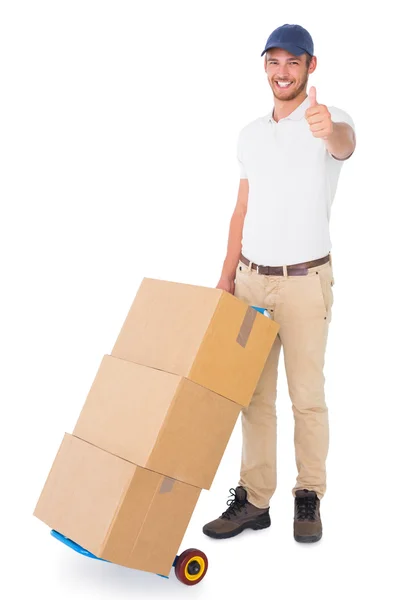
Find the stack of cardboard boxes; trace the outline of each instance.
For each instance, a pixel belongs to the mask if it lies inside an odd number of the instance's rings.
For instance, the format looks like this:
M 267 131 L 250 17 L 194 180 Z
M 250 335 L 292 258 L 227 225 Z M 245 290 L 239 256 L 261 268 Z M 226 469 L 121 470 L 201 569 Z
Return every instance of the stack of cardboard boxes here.
M 37 505 L 34 514 L 48 525 L 99 557 L 127 567 L 168 575 L 201 491 L 210 487 L 241 409 L 249 403 L 279 328 L 276 323 L 226 292 L 217 289 L 144 278 L 110 355 L 104 355 L 72 435 L 65 434 Z

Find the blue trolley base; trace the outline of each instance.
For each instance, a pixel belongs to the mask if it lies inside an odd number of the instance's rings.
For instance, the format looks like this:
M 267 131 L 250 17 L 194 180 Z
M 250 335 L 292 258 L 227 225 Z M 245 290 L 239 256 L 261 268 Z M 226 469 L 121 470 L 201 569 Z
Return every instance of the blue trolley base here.
M 55 530 L 51 530 L 51 535 L 64 544 L 72 549 L 78 553 L 90 558 L 106 562 L 110 562 L 105 559 L 98 557 L 87 550 L 72 540 L 66 537 L 60 533 Z M 176 556 L 173 563 L 172 567 L 175 567 L 178 557 Z M 169 576 L 157 574 L 159 576 L 164 578 L 169 579 Z

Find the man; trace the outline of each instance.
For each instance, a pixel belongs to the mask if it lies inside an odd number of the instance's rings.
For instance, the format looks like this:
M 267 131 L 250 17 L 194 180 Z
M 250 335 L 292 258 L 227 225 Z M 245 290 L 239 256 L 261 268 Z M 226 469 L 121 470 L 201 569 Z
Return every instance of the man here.
M 250 304 L 266 308 L 279 325 L 280 329 L 250 404 L 242 413 L 243 446 L 239 486 L 231 490 L 232 498 L 226 503 L 230 506 L 221 516 L 203 527 L 203 533 L 214 538 L 225 538 L 237 535 L 245 528 L 262 529 L 270 525 L 270 500 L 276 488 L 276 398 L 279 354 L 283 346 L 285 367 L 295 424 L 294 442 L 298 476 L 292 492 L 294 499 L 294 539 L 299 542 L 316 542 L 322 537 L 320 502 L 326 490 L 326 461 L 328 449 L 328 417 L 324 394 L 324 358 L 333 300 L 333 279 L 329 225 L 330 211 L 343 161 L 350 157 L 355 148 L 355 132 L 353 120 L 346 112 L 320 103 L 314 87 L 307 93 L 308 76 L 315 71 L 317 65 L 312 38 L 302 26 L 286 24 L 271 32 L 261 56 L 265 54 L 264 66 L 274 98 L 274 108 L 270 113 L 251 122 L 240 131 L 237 150 L 241 176 L 236 206 L 231 220 L 227 252 L 218 286 Z

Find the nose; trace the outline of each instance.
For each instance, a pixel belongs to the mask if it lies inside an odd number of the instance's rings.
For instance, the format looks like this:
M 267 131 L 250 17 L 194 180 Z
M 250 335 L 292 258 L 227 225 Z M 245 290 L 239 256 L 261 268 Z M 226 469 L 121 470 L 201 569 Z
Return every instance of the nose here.
M 289 72 L 288 69 L 287 65 L 282 65 L 284 66 L 280 66 L 277 73 L 278 76 L 284 78 L 288 77 Z

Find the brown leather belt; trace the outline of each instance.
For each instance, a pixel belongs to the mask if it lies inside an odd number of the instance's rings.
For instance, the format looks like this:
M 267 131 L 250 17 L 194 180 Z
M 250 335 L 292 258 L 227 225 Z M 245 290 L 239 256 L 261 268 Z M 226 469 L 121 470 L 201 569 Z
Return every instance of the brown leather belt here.
M 327 263 L 331 259 L 329 254 L 322 258 L 311 261 L 287 266 L 287 275 L 307 275 L 308 269 L 317 266 Z M 277 276 L 284 275 L 283 268 L 282 266 L 268 266 L 258 265 L 252 262 L 252 270 L 256 270 L 258 274 L 267 275 L 273 275 Z M 248 266 L 250 263 L 250 261 L 240 253 L 240 260 Z

